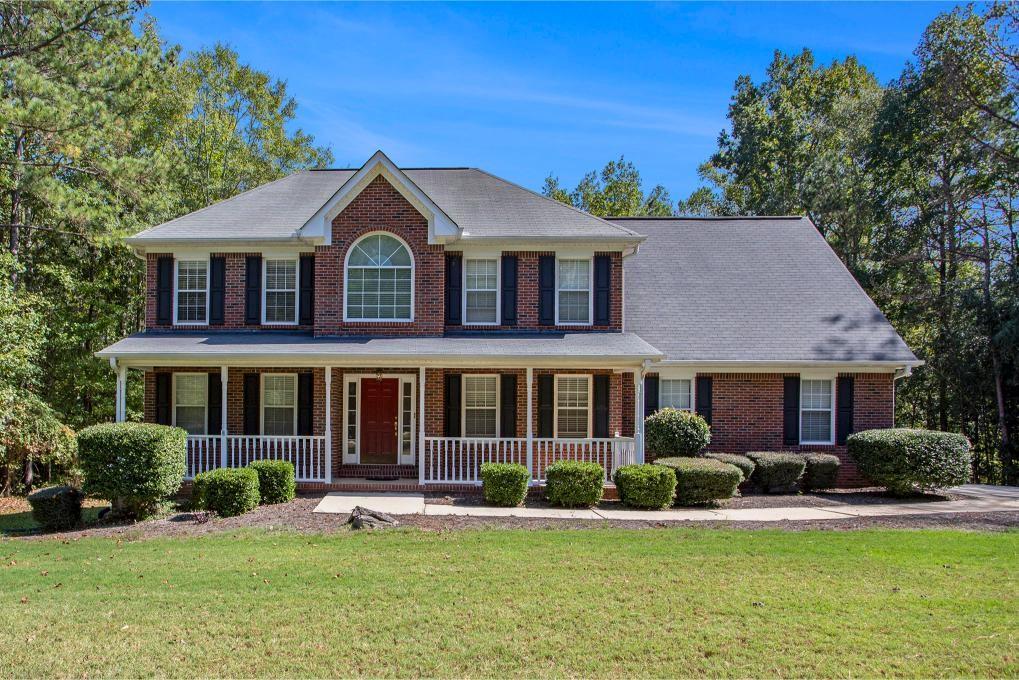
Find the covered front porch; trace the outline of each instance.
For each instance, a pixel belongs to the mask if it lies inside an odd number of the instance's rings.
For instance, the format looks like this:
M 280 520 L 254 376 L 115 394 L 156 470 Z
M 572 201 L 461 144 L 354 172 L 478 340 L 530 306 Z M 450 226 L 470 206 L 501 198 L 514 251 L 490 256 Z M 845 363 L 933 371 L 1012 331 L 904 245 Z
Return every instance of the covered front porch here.
M 299 484 L 317 488 L 384 479 L 425 488 L 480 485 L 480 467 L 487 462 L 511 462 L 527 466 L 533 485 L 543 484 L 548 466 L 563 459 L 598 463 L 608 483 L 619 466 L 642 461 L 643 357 L 530 356 L 493 356 L 425 357 L 413 366 L 411 357 L 387 355 L 368 359 L 337 353 L 329 358 L 343 360 L 336 365 L 299 356 L 213 357 L 207 352 L 180 357 L 121 356 L 111 360 L 117 372 L 118 420 L 126 418 L 124 398 L 128 369 L 142 371 L 146 382 L 145 419 L 188 429 L 187 478 L 218 467 L 239 467 L 264 458 L 293 462 Z

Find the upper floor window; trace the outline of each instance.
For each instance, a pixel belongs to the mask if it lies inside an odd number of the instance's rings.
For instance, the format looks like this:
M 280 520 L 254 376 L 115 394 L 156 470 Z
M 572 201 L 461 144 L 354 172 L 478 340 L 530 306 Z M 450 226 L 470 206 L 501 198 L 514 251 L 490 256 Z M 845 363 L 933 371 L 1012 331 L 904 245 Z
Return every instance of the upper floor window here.
M 833 444 L 834 416 L 834 381 L 829 379 L 801 379 L 800 386 L 800 438 L 802 444 Z
M 591 278 L 592 268 L 590 259 L 558 259 L 556 306 L 556 324 L 590 324 L 592 311 Z
M 175 323 L 182 324 L 205 324 L 208 320 L 208 262 L 204 260 L 178 260 L 176 268 L 176 298 Z
M 264 287 L 263 323 L 297 324 L 297 294 L 298 278 L 297 259 L 264 259 Z
M 688 411 L 692 411 L 692 381 L 688 379 L 660 379 L 659 384 L 659 404 L 661 408 L 671 408 Z
M 411 321 L 413 302 L 413 262 L 410 252 L 405 244 L 394 236 L 384 233 L 368 234 L 353 245 L 347 256 L 345 290 L 345 321 Z
M 499 259 L 467 259 L 464 263 L 465 292 L 464 299 L 464 320 L 466 324 L 498 324 L 498 279 Z

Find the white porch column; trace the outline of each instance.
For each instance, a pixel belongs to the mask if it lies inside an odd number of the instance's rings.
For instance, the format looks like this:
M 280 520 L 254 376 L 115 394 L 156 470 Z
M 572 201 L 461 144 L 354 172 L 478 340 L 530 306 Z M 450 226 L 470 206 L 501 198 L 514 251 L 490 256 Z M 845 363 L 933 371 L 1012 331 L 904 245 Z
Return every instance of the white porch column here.
M 425 482 L 425 422 L 426 418 L 425 411 L 425 391 L 426 369 L 422 365 L 419 369 L 418 394 L 418 442 L 417 453 L 419 473 L 419 484 L 423 485 Z
M 324 425 L 325 447 L 325 473 L 326 483 L 332 483 L 332 429 L 331 425 L 332 419 L 331 391 L 332 379 L 332 365 L 325 367 L 325 414 Z
M 644 419 L 643 415 L 644 409 L 644 390 L 643 369 L 634 371 L 635 406 L 634 421 L 635 457 L 637 464 L 643 464 L 645 459 L 644 450 Z
M 221 366 L 220 372 L 221 392 L 221 420 L 220 443 L 220 467 L 224 468 L 228 466 L 228 393 L 228 366 Z
M 117 368 L 116 398 L 115 409 L 115 418 L 116 422 L 124 422 L 126 419 L 126 397 L 127 367 L 121 363 Z
M 533 372 L 533 368 L 529 367 L 526 370 L 526 425 L 527 447 L 527 465 L 529 476 L 529 484 L 533 479 L 533 435 L 532 408 Z

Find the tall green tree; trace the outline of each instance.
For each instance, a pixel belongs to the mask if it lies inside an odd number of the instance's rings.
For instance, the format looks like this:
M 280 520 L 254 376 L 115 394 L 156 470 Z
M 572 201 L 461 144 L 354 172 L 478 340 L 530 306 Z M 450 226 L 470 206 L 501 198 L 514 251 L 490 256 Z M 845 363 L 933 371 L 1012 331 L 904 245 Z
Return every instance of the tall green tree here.
M 674 210 L 673 202 L 667 190 L 658 184 L 645 194 L 639 172 L 632 162 L 627 161 L 622 156 L 616 161 L 609 161 L 599 173 L 590 172 L 585 175 L 575 189 L 568 191 L 562 187 L 558 178 L 551 175 L 546 178 L 543 190 L 544 195 L 598 216 L 671 216 Z

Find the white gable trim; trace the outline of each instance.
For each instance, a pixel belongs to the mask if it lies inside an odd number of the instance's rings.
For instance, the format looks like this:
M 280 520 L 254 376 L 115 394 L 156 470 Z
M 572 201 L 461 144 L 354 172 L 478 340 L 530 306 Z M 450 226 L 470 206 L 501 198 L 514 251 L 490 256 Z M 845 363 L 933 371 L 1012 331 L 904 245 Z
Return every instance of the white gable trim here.
M 428 220 L 428 244 L 440 244 L 458 239 L 462 233 L 460 227 L 446 214 L 379 149 L 354 175 L 352 175 L 335 193 L 298 231 L 299 236 L 307 238 L 322 238 L 325 245 L 331 245 L 331 221 L 380 174 Z

